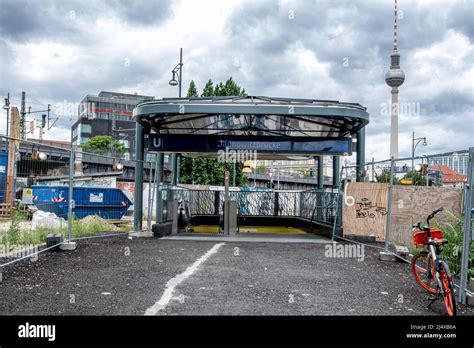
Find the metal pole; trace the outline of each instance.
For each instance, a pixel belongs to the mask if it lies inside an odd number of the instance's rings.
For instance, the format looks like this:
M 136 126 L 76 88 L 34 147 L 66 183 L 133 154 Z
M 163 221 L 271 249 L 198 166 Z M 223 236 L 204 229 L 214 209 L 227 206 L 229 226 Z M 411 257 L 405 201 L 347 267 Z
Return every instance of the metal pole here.
M 179 183 L 180 177 L 180 166 L 181 158 L 181 154 L 177 154 L 177 159 L 176 163 L 177 167 L 176 172 L 176 185 L 180 184 Z
M 357 165 L 356 180 L 357 182 L 361 182 L 364 181 L 362 175 L 361 175 L 364 170 L 365 170 L 364 166 L 365 162 L 365 128 L 361 128 L 357 133 L 357 143 L 356 164 Z
M 473 203 L 474 197 L 473 198 L 472 186 L 474 183 L 474 147 L 469 148 L 469 157 L 466 188 L 464 211 L 463 245 L 462 248 L 461 271 L 459 301 L 464 304 L 466 304 L 466 291 L 468 280 L 468 269 L 469 251 L 469 247 L 472 236 L 471 224 Z
M 333 186 L 337 187 L 339 185 L 338 180 L 338 178 L 340 170 L 340 160 L 339 156 L 333 156 Z
M 162 220 L 163 214 L 162 215 L 163 208 L 163 201 L 161 195 L 160 185 L 163 180 L 163 171 L 164 153 L 158 153 L 157 163 L 157 167 L 156 186 L 157 184 L 156 193 L 156 220 L 157 224 L 162 223 L 163 218 Z
M 21 140 L 25 140 L 26 136 L 26 128 L 25 130 L 26 124 L 25 126 L 26 121 L 25 119 L 26 115 L 25 104 L 26 94 L 23 90 L 22 92 L 21 101 L 21 108 L 20 127 L 20 138 Z
M 9 135 L 9 121 L 10 123 L 9 116 L 9 112 L 10 106 L 9 108 L 10 102 L 10 97 L 8 92 L 6 100 L 5 101 L 4 109 L 6 110 L 7 121 L 6 134 L 7 138 Z M 8 143 L 8 138 L 7 140 L 7 145 Z
M 180 154 L 174 153 L 173 153 L 171 158 L 172 162 L 172 171 L 173 169 L 172 178 L 172 184 L 177 186 L 178 182 L 179 172 L 178 159 L 178 155 Z M 178 87 L 178 95 L 180 99 L 182 96 L 182 65 L 183 67 L 182 60 L 183 50 L 184 49 L 180 48 L 180 59 L 179 66 Z
M 148 195 L 148 200 L 147 219 L 147 230 L 150 231 L 151 231 L 151 225 L 152 205 L 152 172 L 153 174 L 152 168 L 152 164 L 153 163 L 149 162 L 149 166 Z
M 414 171 L 414 156 L 415 148 L 414 150 L 415 145 L 414 144 L 415 134 L 416 133 L 412 132 L 412 164 L 411 169 L 412 173 L 412 177 L 413 179 Z
M 282 168 L 278 167 L 277 170 L 278 171 L 277 176 L 277 188 L 279 191 L 280 187 L 280 169 Z
M 323 170 L 324 170 L 323 157 L 324 156 L 320 155 L 318 157 L 317 155 L 318 161 L 317 173 L 318 177 L 318 188 L 321 189 L 324 187 L 324 183 Z
M 426 176 L 425 181 L 426 181 L 426 185 L 428 188 L 429 184 L 429 168 L 430 164 L 429 161 L 429 157 L 425 158 L 427 159 Z
M 415 133 L 413 130 L 412 135 L 412 165 L 411 169 L 412 173 L 412 186 L 414 183 L 414 174 L 415 172 L 414 167 L 414 163 L 415 145 Z
M 179 72 L 179 98 L 181 98 L 182 88 L 182 60 L 183 50 L 184 49 L 180 48 L 180 55 Z
M 154 173 L 153 182 L 150 182 L 150 185 L 154 185 L 152 187 L 151 198 L 152 196 L 151 203 L 151 210 L 150 215 L 153 215 L 153 207 L 155 204 L 156 195 L 157 187 L 158 166 L 158 154 L 156 154 L 155 161 L 155 169 Z M 155 215 L 155 222 L 157 222 L 157 215 Z M 150 224 L 150 229 L 151 231 L 152 227 Z M 156 214 L 156 209 L 155 212 Z
M 257 172 L 256 163 L 255 161 L 254 170 L 254 188 L 256 188 L 256 178 Z
M 233 187 L 237 186 L 236 185 L 236 161 L 234 157 L 233 166 Z
M 224 176 L 225 191 L 224 192 L 224 234 L 229 234 L 229 223 L 230 219 L 229 214 L 229 176 L 230 176 L 228 171 L 225 171 Z
M 375 171 L 374 162 L 374 158 L 372 158 L 372 180 L 370 181 L 375 182 Z
M 342 180 L 343 168 L 342 168 L 339 173 L 338 188 L 337 192 L 336 201 L 335 211 L 334 220 L 332 232 L 332 241 L 336 240 L 335 239 L 336 230 L 337 222 L 337 218 L 339 215 L 339 210 L 343 210 L 339 208 L 341 208 L 342 204 L 340 204 L 341 189 L 342 185 Z
M 387 210 L 386 229 L 385 241 L 384 250 L 388 252 L 389 238 L 390 234 L 391 218 L 392 200 L 393 192 L 393 187 L 394 165 L 394 160 L 393 156 L 391 160 L 390 171 L 390 183 L 388 195 L 388 206 Z
M 134 177 L 135 181 L 134 198 L 134 231 L 142 231 L 143 205 L 143 168 L 144 146 L 144 129 L 142 125 L 137 122 L 136 125 L 136 133 L 135 140 L 136 144 L 135 149 L 135 173 Z
M 40 127 L 39 139 L 41 143 L 43 139 L 43 130 L 45 125 L 46 119 L 46 114 L 43 114 L 42 117 Z
M 72 137 L 72 131 L 71 134 L 71 139 L 70 158 L 69 167 L 70 165 L 69 172 L 69 180 L 68 203 L 68 241 L 72 241 L 72 230 L 73 210 L 74 203 L 73 194 L 73 187 L 74 165 L 75 162 L 74 157 L 74 147 Z
M 177 154 L 175 153 L 173 153 L 171 157 L 172 167 L 172 185 L 177 185 L 178 181 L 177 182 L 178 176 Z

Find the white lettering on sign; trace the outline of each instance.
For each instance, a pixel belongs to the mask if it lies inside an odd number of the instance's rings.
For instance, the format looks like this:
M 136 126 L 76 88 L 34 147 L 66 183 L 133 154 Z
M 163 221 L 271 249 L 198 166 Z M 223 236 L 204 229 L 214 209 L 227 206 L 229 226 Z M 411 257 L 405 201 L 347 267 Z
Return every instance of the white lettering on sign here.
M 163 144 L 162 139 L 163 138 L 153 138 L 153 147 L 156 148 L 161 148 Z
M 96 194 L 92 193 L 90 193 L 90 202 L 95 203 L 103 203 L 103 193 Z

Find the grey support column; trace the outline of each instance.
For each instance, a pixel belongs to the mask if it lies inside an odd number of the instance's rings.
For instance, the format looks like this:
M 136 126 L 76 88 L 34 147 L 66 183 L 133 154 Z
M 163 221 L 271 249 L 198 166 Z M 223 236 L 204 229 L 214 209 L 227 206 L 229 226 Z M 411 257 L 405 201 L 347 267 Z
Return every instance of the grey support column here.
M 142 231 L 143 200 L 143 173 L 144 167 L 143 163 L 144 155 L 144 129 L 142 125 L 137 122 L 136 125 L 136 133 L 135 140 L 136 144 L 135 149 L 135 174 L 134 179 L 135 179 L 134 202 L 134 231 Z
M 323 161 L 323 157 L 324 156 L 321 155 L 317 156 L 318 167 L 317 168 L 317 172 L 318 188 L 323 188 L 324 184 L 324 178 L 323 169 L 324 164 Z
M 158 153 L 157 160 L 157 171 L 158 169 L 157 176 L 157 180 L 156 201 L 156 210 L 155 215 L 157 218 L 157 223 L 162 223 L 163 219 L 163 201 L 161 197 L 160 183 L 163 182 L 164 172 L 164 165 L 163 167 L 164 159 L 164 153 Z
M 338 156 L 333 156 L 333 186 L 337 187 L 339 185 L 340 169 L 340 157 Z
M 365 158 L 365 128 L 363 128 L 357 132 L 357 146 L 356 163 L 357 167 L 356 182 L 360 182 L 364 181 L 364 179 L 361 175 L 363 170 L 364 170 Z
M 181 154 L 177 154 L 177 159 L 176 176 L 176 185 L 180 184 L 179 183 L 180 177 L 180 166 L 181 158 Z
M 178 181 L 178 175 L 179 177 L 178 169 L 179 171 L 178 162 L 178 154 L 174 153 L 173 153 L 171 158 L 172 170 L 172 185 L 177 185 Z

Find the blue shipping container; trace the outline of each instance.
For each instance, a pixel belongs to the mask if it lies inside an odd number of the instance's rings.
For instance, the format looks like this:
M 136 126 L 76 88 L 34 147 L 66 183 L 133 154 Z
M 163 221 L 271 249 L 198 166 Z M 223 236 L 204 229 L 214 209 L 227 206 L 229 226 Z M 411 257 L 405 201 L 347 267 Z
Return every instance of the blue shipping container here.
M 75 217 L 81 219 L 90 215 L 96 215 L 106 219 L 121 219 L 128 209 L 133 204 L 128 198 L 120 189 L 116 188 L 86 187 L 73 187 L 73 193 L 74 205 L 73 212 Z M 68 186 L 58 186 L 36 185 L 32 186 L 33 194 L 33 201 L 36 207 L 40 210 L 53 213 L 60 217 L 67 219 L 69 190 Z
M 4 203 L 5 201 L 5 196 L 7 183 L 8 163 L 8 153 L 6 152 L 0 152 L 0 203 Z

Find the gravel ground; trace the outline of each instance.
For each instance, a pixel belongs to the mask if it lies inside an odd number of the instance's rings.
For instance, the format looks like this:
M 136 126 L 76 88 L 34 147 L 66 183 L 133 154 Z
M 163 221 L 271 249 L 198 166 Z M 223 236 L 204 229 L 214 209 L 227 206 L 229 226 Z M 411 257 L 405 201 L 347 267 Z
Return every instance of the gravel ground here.
M 196 271 L 177 285 L 169 302 L 158 314 L 163 315 L 445 315 L 440 300 L 427 309 L 427 294 L 413 281 L 408 264 L 378 261 L 376 249 L 366 248 L 363 262 L 353 258 L 330 258 L 325 256 L 325 244 L 258 242 L 227 242 L 198 267 Z M 149 238 L 111 237 L 79 241 L 76 251 L 69 252 L 45 252 L 34 262 L 26 261 L 6 268 L 3 272 L 3 281 L 0 285 L 0 315 L 141 315 L 161 298 L 169 280 L 183 272 L 218 242 L 212 241 L 164 240 Z M 462 315 L 474 315 L 474 307 L 460 306 L 458 312 Z

